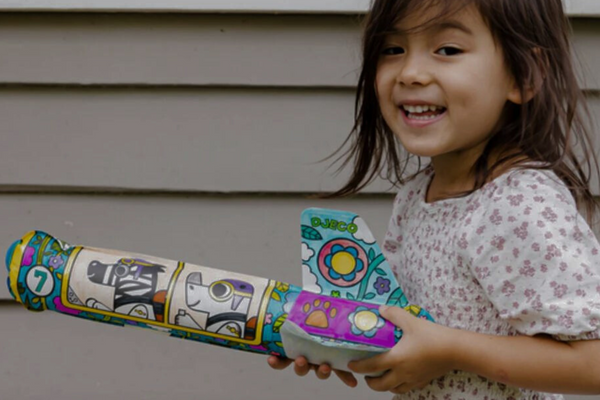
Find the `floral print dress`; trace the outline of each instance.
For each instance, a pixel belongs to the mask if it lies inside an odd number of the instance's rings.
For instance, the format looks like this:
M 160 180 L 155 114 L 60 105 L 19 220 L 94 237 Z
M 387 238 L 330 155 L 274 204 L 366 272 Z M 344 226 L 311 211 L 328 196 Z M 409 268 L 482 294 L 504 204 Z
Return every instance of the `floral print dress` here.
M 384 246 L 384 252 L 410 302 L 426 308 L 438 323 L 455 328 L 496 335 L 526 335 L 547 334 L 558 340 L 588 340 L 600 338 L 600 247 L 594 234 L 578 212 L 573 198 L 566 187 L 552 171 L 529 169 L 511 170 L 468 196 L 425 203 L 426 191 L 434 173 L 428 169 L 403 186 L 397 195 Z M 561 395 L 546 394 L 504 385 L 470 373 L 455 371 L 436 380 L 425 388 L 405 395 L 398 395 L 395 399 L 498 399 L 563 399 Z

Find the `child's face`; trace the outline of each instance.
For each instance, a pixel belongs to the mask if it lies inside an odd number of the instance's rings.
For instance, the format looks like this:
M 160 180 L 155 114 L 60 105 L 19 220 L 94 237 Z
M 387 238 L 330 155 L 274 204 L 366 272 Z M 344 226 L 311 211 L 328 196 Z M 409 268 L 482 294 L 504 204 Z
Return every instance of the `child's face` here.
M 507 100 L 518 102 L 519 94 L 505 65 L 501 49 L 495 42 L 489 29 L 476 8 L 472 6 L 425 30 L 414 33 L 390 35 L 385 41 L 384 48 L 378 65 L 376 84 L 381 112 L 387 124 L 409 152 L 423 157 L 432 157 L 435 166 L 436 159 L 457 162 L 471 162 L 481 153 L 500 117 Z M 426 22 L 429 16 L 426 11 L 423 15 L 412 15 L 399 22 L 397 28 L 401 32 Z

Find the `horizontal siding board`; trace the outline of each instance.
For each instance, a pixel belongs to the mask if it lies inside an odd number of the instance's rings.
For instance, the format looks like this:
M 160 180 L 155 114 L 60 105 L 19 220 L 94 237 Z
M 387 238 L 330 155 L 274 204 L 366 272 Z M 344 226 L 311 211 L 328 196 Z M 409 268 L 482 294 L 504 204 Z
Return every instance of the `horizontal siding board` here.
M 0 54 L 4 55 L 0 68 L 0 82 L 13 84 L 108 85 L 209 85 L 246 86 L 355 87 L 360 65 L 360 22 L 357 16 L 279 16 L 172 14 L 26 14 L 0 13 Z M 600 89 L 600 24 L 594 19 L 574 20 L 576 46 L 583 62 L 586 78 L 583 84 L 587 89 Z
M 35 400 L 39 399 L 134 400 L 163 400 L 168 398 L 214 400 L 242 398 L 269 400 L 303 400 L 307 398 L 325 398 L 353 400 L 389 400 L 391 394 L 374 392 L 362 381 L 355 389 L 347 387 L 333 377 L 327 381 L 321 381 L 312 376 L 300 378 L 294 374 L 291 368 L 283 372 L 274 372 L 267 364 L 266 357 L 173 338 L 136 328 L 121 328 L 58 315 L 50 312 L 32 313 L 16 306 L 0 305 L 0 335 L 2 339 L 0 373 L 0 383 L 4 398 Z M 600 396 L 565 396 L 569 400 L 599 400 Z
M 357 79 L 359 36 L 358 19 L 353 17 L 327 16 L 329 17 L 221 15 L 55 14 L 0 14 L 0 54 L 4 55 L 0 68 L 0 83 L 170 85 L 242 85 L 265 86 L 355 86 Z
M 267 357 L 170 337 L 139 328 L 117 327 L 48 312 L 32 313 L 21 307 L 0 305 L 0 335 L 3 343 L 0 349 L 0 381 L 3 399 L 43 400 L 56 399 L 117 400 L 121 399 L 136 400 L 192 399 L 217 400 L 242 398 L 268 400 L 300 400 L 324 396 L 335 399 L 360 400 L 365 399 L 390 400 L 390 393 L 374 393 L 364 383 L 355 389 L 346 387 L 334 377 L 328 381 L 321 381 L 313 376 L 303 379 L 295 375 L 291 369 L 283 372 L 274 371 L 267 365 Z
M 348 173 L 348 168 L 335 177 L 333 168 L 327 169 L 330 162 L 318 162 L 333 152 L 347 136 L 352 126 L 353 90 L 319 90 L 267 89 L 111 88 L 6 87 L 0 89 L 0 178 L 0 188 L 6 189 L 13 186 L 93 188 L 120 188 L 130 190 L 150 190 L 224 192 L 271 192 L 288 193 L 330 191 L 340 187 Z M 592 113 L 600 117 L 600 97 L 592 97 Z M 388 187 L 381 182 L 368 187 L 367 192 L 382 192 Z
M 45 0 L 0 0 L 0 10 L 22 10 L 67 11 L 137 11 L 150 12 L 154 11 L 189 12 L 282 13 L 365 13 L 370 6 L 371 0 L 294 0 L 290 1 L 268 0 L 200 0 L 192 2 L 181 0 L 154 0 L 134 1 L 112 0 L 55 0 L 51 1 Z M 596 0 L 564 0 L 566 11 L 571 15 L 579 16 L 600 15 L 600 6 Z
M 322 200 L 299 197 L 278 197 L 162 196 L 16 195 L 0 195 L 0 220 L 4 222 L 0 234 L 0 252 L 2 261 L 9 245 L 31 230 L 42 230 L 70 243 L 110 249 L 118 249 L 258 276 L 301 285 L 300 216 L 303 209 L 311 207 L 335 208 L 355 212 L 363 217 L 378 240 L 383 238 L 392 206 L 392 196 L 359 197 L 354 199 Z M 0 270 L 0 299 L 8 299 L 10 295 L 5 286 L 7 270 L 3 266 Z
M 0 335 L 2 339 L 0 373 L 0 383 L 4 399 L 58 399 L 115 400 L 119 399 L 138 400 L 190 399 L 217 400 L 242 398 L 268 400 L 304 400 L 308 398 L 325 398 L 353 400 L 390 400 L 391 394 L 374 392 L 362 381 L 357 388 L 348 388 L 333 377 L 327 381 L 321 381 L 312 376 L 300 378 L 294 374 L 291 368 L 283 372 L 275 372 L 267 366 L 266 357 L 173 338 L 139 329 L 116 327 L 58 315 L 50 312 L 32 313 L 18 306 L 0 305 Z M 565 396 L 569 400 L 599 400 L 600 396 Z
M 573 26 L 575 34 L 574 35 L 575 65 L 579 73 L 583 87 L 594 90 L 600 90 L 600 24 L 598 20 L 584 19 L 575 22 Z
M 4 185 L 28 185 L 90 187 L 110 187 L 136 189 L 263 192 L 312 192 L 339 187 L 339 180 L 324 172 L 328 163 L 317 163 L 338 147 L 346 137 L 352 126 L 352 92 L 348 90 L 300 91 L 295 90 L 181 89 L 127 89 L 0 88 L 0 150 L 0 182 Z

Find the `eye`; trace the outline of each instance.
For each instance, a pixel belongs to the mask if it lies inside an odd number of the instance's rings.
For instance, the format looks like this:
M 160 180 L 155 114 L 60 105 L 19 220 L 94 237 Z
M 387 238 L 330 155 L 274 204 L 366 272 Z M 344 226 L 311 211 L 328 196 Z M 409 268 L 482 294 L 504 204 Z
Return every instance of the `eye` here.
M 233 289 L 230 283 L 224 282 L 216 282 L 211 285 L 210 293 L 214 300 L 219 301 L 225 301 L 229 299 L 233 294 Z
M 127 276 L 129 272 L 129 268 L 121 264 L 119 264 L 115 267 L 114 274 L 117 276 L 122 278 L 123 277 Z
M 463 50 L 462 50 L 458 48 L 449 46 L 445 46 L 437 50 L 436 53 L 443 56 L 451 56 L 458 55 L 463 53 Z
M 404 54 L 405 52 L 404 48 L 395 46 L 391 47 L 387 47 L 383 49 L 382 54 L 385 55 L 397 55 Z

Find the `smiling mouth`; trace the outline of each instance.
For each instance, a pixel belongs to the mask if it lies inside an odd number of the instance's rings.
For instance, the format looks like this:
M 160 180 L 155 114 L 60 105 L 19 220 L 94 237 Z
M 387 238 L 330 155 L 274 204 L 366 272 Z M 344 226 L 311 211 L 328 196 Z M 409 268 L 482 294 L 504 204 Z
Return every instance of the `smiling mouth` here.
M 407 118 L 411 120 L 422 121 L 428 121 L 436 119 L 447 111 L 446 107 L 431 105 L 401 105 L 400 107 L 401 111 L 405 114 Z
M 196 302 L 192 304 L 188 304 L 189 307 L 191 308 L 195 307 L 202 302 L 200 301 L 202 300 L 200 300 L 196 301 Z

